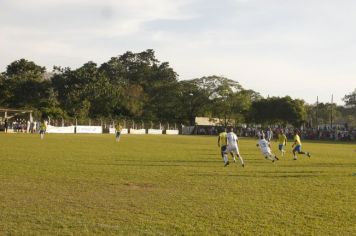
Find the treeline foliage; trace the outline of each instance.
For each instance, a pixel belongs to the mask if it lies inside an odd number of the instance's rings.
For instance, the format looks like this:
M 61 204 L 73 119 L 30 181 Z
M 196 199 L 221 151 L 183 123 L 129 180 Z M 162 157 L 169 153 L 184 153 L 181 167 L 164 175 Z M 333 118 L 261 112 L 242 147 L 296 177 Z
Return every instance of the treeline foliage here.
M 170 66 L 168 62 L 160 62 L 156 58 L 153 50 L 148 50 L 138 53 L 127 52 L 99 65 L 90 61 L 76 69 L 54 67 L 50 77 L 45 68 L 24 59 L 12 62 L 0 76 L 0 106 L 12 108 L 32 108 L 40 115 L 48 116 L 54 119 L 62 118 L 93 119 L 127 119 L 188 124 L 192 125 L 196 116 L 219 117 L 223 125 L 245 123 L 276 124 L 274 123 L 300 125 L 306 122 L 313 112 L 313 106 L 306 106 L 302 100 L 294 99 L 287 97 L 280 98 L 274 97 L 265 99 L 258 93 L 252 90 L 245 89 L 236 81 L 217 76 L 209 76 L 196 79 L 179 81 L 177 73 Z M 354 97 L 345 96 L 351 107 Z

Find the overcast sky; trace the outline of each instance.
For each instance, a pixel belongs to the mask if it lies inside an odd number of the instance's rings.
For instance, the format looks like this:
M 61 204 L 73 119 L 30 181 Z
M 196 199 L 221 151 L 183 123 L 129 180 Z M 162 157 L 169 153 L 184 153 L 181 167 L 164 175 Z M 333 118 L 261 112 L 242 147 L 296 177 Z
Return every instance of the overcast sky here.
M 0 71 L 5 71 L 7 65 L 23 57 L 51 70 L 54 65 L 75 68 L 90 60 L 100 64 L 127 51 L 139 52 L 148 49 L 155 49 L 156 57 L 161 61 L 168 61 L 178 74 L 180 80 L 196 78 L 211 75 L 219 75 L 239 81 L 242 87 L 260 92 L 264 96 L 290 96 L 303 99 L 309 103 L 314 103 L 319 95 L 319 102 L 329 102 L 333 93 L 335 102 L 342 104 L 342 97 L 356 89 L 356 1 L 352 0 L 199 0 L 0 0 Z

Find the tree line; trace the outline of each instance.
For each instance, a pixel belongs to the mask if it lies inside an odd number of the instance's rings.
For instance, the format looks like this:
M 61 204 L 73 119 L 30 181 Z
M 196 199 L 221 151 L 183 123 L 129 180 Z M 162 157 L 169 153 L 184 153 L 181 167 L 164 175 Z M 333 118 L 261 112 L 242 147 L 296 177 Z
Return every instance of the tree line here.
M 314 104 L 310 105 L 299 99 L 293 99 L 289 96 L 264 98 L 256 91 L 244 88 L 236 81 L 220 76 L 209 76 L 187 80 L 178 80 L 178 75 L 168 62 L 161 62 L 156 58 L 153 50 L 149 49 L 140 53 L 127 52 L 99 65 L 94 62 L 90 61 L 75 69 L 54 66 L 52 72 L 46 72 L 46 68 L 25 59 L 20 59 L 9 64 L 4 72 L 0 73 L 0 107 L 11 108 L 23 108 L 35 110 L 37 118 L 50 117 L 54 119 L 66 118 L 87 119 L 126 119 L 194 125 L 195 116 L 203 116 L 220 118 L 222 125 L 247 123 L 293 125 L 298 126 L 305 124 L 328 123 L 330 108 L 334 115 L 335 120 L 342 119 L 351 124 L 355 125 L 355 99 L 356 89 L 344 98 L 345 106 L 337 106 L 333 104 Z

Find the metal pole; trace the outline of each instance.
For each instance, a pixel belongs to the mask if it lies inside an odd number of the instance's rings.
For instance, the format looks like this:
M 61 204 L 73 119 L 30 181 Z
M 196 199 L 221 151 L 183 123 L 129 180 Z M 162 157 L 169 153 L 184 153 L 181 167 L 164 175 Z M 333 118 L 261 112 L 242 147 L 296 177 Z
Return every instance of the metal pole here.
M 331 130 L 333 126 L 333 95 L 332 93 L 331 102 Z
M 316 110 L 316 125 L 317 129 L 319 129 L 318 116 L 318 95 L 317 97 Z

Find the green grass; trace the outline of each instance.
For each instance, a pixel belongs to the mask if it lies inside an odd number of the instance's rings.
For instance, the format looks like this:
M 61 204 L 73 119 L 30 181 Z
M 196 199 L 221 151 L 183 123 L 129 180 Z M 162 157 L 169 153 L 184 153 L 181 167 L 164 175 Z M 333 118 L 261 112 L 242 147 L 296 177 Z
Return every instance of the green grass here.
M 203 235 L 356 235 L 356 175 L 356 144 L 304 142 L 302 148 L 314 154 L 310 159 L 302 156 L 296 161 L 292 161 L 290 142 L 287 147 L 289 153 L 275 164 L 264 159 L 255 145 L 256 140 L 248 139 L 240 139 L 240 151 L 246 162 L 245 169 L 236 164 L 231 164 L 224 169 L 215 137 L 179 136 L 123 136 L 120 143 L 115 143 L 113 135 L 46 135 L 45 140 L 40 140 L 38 135 L 14 134 L 0 134 L 0 235 L 123 235 Z M 278 146 L 273 142 L 273 150 Z

